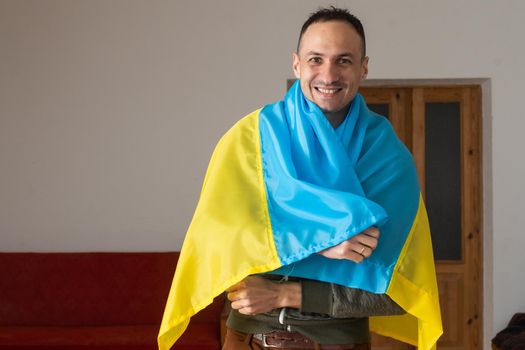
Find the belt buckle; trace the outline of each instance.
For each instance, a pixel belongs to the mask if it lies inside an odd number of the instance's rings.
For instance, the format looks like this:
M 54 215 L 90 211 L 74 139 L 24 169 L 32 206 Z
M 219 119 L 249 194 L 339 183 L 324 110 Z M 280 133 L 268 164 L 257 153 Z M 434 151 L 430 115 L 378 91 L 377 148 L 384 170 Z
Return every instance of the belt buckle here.
M 267 336 L 266 334 L 262 334 L 262 343 L 263 347 L 268 348 L 279 348 L 280 346 L 268 344 L 267 341 Z

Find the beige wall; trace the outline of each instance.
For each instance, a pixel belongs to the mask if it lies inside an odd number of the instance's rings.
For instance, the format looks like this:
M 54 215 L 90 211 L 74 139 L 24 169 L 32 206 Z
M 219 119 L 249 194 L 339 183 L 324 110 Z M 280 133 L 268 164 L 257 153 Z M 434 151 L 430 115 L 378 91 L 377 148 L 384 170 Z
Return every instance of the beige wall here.
M 268 1 L 22 1 L 0 1 L 0 251 L 162 251 L 179 249 L 193 211 L 210 153 L 218 137 L 241 116 L 284 95 L 286 78 L 291 77 L 290 61 L 300 23 L 320 2 L 308 0 Z M 523 40 L 525 1 L 457 1 L 362 0 L 331 2 L 352 7 L 365 23 L 370 58 L 370 79 L 490 78 L 491 92 L 485 106 L 485 287 L 486 344 L 495 331 L 501 329 L 514 312 L 525 309 L 525 278 L 524 191 L 525 164 L 521 161 L 525 147 L 522 84 L 525 79 Z

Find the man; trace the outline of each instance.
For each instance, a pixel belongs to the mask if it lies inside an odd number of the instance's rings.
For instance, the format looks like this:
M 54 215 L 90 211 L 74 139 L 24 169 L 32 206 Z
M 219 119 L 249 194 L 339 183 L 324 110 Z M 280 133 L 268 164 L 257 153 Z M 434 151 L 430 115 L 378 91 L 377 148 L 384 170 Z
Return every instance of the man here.
M 283 348 L 288 348 L 301 343 L 303 349 L 313 349 L 317 346 L 332 344 L 332 349 L 358 349 L 360 345 L 367 349 L 369 343 L 368 320 L 362 316 L 400 314 L 405 312 L 386 295 L 369 293 L 356 289 L 304 279 L 292 282 L 273 281 L 259 276 L 252 276 L 228 289 L 228 298 L 232 303 L 233 310 L 228 319 L 228 330 L 224 350 L 256 349 L 265 348 L 264 343 Z M 319 107 L 335 130 L 340 125 L 347 115 L 351 103 L 357 93 L 360 82 L 366 78 L 368 71 L 368 58 L 366 54 L 364 30 L 360 20 L 346 11 L 334 7 L 317 11 L 303 24 L 298 43 L 297 52 L 293 54 L 293 70 L 305 97 Z M 379 230 L 373 227 L 335 246 L 320 252 L 323 256 L 333 259 L 347 259 L 358 263 L 370 256 L 378 244 Z
M 211 303 L 214 297 L 226 291 L 232 304 L 224 350 L 259 349 L 364 349 L 369 347 L 369 315 L 371 330 L 416 345 L 421 349 L 431 350 L 442 331 L 429 228 L 412 157 L 396 135 L 387 120 L 369 111 L 363 98 L 356 91 L 368 72 L 364 31 L 358 19 L 346 11 L 332 7 L 315 13 L 303 24 L 297 50 L 293 57 L 293 69 L 298 80 L 282 100 L 255 111 L 240 120 L 219 141 L 210 161 L 200 198 L 182 248 L 158 337 L 160 350 L 168 350 L 183 333 L 193 315 Z

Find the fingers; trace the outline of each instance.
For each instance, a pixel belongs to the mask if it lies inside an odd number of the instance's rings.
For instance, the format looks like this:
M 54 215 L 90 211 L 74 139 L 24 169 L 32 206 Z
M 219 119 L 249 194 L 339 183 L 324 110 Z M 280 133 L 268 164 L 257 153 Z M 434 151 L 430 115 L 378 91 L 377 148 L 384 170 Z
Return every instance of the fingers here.
M 349 251 L 346 253 L 344 258 L 352 261 L 356 263 L 361 263 L 365 258 L 366 257 L 362 255 L 352 250 L 353 251 Z
M 242 300 L 232 301 L 231 305 L 232 309 L 236 309 L 239 313 L 247 315 L 253 315 L 257 314 L 256 309 L 251 305 L 249 301 L 245 299 L 240 299 Z
M 259 313 L 266 312 L 278 307 L 277 303 L 280 301 L 280 292 L 281 288 L 277 288 L 278 284 L 258 276 L 249 276 L 239 283 L 229 288 L 228 289 L 227 298 L 232 302 L 231 307 L 243 314 L 251 315 Z
M 236 291 L 227 293 L 227 299 L 231 301 L 234 301 L 246 298 L 246 294 L 245 290 L 241 290 L 243 291 Z
M 247 307 L 249 306 L 249 302 L 245 299 L 241 299 L 241 300 L 232 301 L 231 306 L 233 309 L 237 309 L 237 310 L 242 308 Z
M 227 289 L 226 288 L 226 292 L 232 292 L 246 287 L 246 284 L 244 279 L 243 281 L 239 282 L 236 284 L 232 286 Z
M 250 276 L 240 282 L 234 285 L 227 289 L 226 288 L 227 296 L 228 300 L 233 301 L 246 298 L 247 296 L 248 283 L 247 283 Z
M 367 258 L 372 254 L 373 250 L 373 248 L 359 241 L 362 241 L 356 237 L 352 237 L 354 238 L 348 241 L 349 250 L 351 248 L 351 252 L 356 254 L 362 257 L 363 258 Z
M 357 242 L 358 241 L 354 238 L 344 241 L 337 245 L 324 250 L 318 253 L 328 258 L 337 259 L 345 259 L 353 261 L 359 263 L 364 260 L 364 255 L 358 253 L 362 251 L 365 255 L 368 248 Z
M 352 238 L 355 238 L 352 243 L 356 243 L 357 252 L 366 257 L 368 257 L 377 246 L 380 233 L 379 229 L 375 227 L 370 227 Z
M 251 305 L 251 301 L 247 297 L 247 292 L 245 287 L 243 281 L 233 286 L 228 289 L 227 298 L 231 303 L 232 309 L 238 310 L 241 314 L 250 315 L 254 315 Z
M 356 246 L 356 251 L 361 254 L 361 249 L 366 248 L 370 248 L 368 249 L 373 250 L 377 247 L 378 239 L 374 237 L 369 236 L 365 234 L 360 234 L 355 236 L 353 242 Z
M 379 238 L 380 234 L 380 230 L 376 227 L 371 227 L 361 232 L 369 236 L 376 237 L 374 238 Z
M 335 246 L 326 249 L 318 253 L 328 258 L 337 259 L 347 259 L 358 263 L 362 262 L 364 258 L 369 258 L 377 246 L 380 233 L 379 229 L 375 227 L 370 227 L 351 238 Z
M 368 258 L 372 253 L 373 249 L 368 246 L 364 245 L 360 245 L 358 249 L 360 250 L 355 252 L 365 258 Z

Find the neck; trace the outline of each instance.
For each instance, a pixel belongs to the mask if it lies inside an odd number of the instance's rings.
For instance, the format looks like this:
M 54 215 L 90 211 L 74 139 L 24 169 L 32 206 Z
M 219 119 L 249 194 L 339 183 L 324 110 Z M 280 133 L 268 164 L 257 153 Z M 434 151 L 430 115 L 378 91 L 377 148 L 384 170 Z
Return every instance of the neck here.
M 334 129 L 336 129 L 344 120 L 348 112 L 350 105 L 349 103 L 349 105 L 342 109 L 338 111 L 331 112 L 327 111 L 323 111 L 324 114 Z

